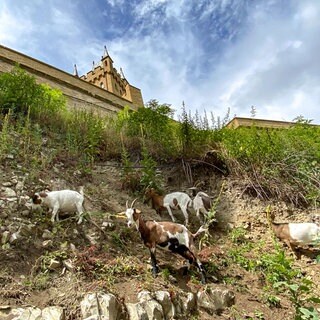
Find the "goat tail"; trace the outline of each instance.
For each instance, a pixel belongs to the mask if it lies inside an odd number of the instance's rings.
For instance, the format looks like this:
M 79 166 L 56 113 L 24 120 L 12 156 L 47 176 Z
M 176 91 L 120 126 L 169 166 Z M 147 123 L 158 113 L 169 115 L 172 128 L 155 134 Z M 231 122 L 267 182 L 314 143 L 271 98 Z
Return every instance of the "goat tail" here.
M 200 227 L 196 233 L 192 234 L 193 238 L 195 238 L 200 234 L 203 232 L 207 232 L 208 228 L 207 228 L 202 225 L 201 227 L 200 225 Z
M 79 192 L 83 197 L 84 195 L 84 186 L 80 186 L 79 188 Z

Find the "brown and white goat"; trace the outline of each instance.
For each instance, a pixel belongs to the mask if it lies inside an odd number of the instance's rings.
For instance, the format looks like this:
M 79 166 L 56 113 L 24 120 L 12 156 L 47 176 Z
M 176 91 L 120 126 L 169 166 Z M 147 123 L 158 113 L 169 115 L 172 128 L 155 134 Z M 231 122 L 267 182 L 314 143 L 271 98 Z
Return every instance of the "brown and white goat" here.
M 153 188 L 147 188 L 144 195 L 144 203 L 148 203 L 151 199 L 152 208 L 156 210 L 156 211 L 161 217 L 161 212 L 167 210 L 173 222 L 177 221 L 173 215 L 172 210 L 181 210 L 184 216 L 185 220 L 185 225 L 188 225 L 189 219 L 188 208 L 192 208 L 192 200 L 187 193 L 179 192 L 175 192 L 164 195 L 166 196 L 159 195 L 157 191 Z
M 58 216 L 59 211 L 64 212 L 73 212 L 77 211 L 78 215 L 78 224 L 82 223 L 84 210 L 83 205 L 84 199 L 83 188 L 81 187 L 79 192 L 72 190 L 47 191 L 39 192 L 41 193 L 36 193 L 32 196 L 33 208 L 43 205 L 49 208 L 52 213 L 51 220 L 53 224 L 55 220 L 59 221 L 59 214 Z
M 297 247 L 303 245 L 313 245 L 320 242 L 320 227 L 315 223 L 308 222 L 304 223 L 276 223 L 273 221 L 275 217 L 275 213 L 267 213 L 267 217 L 273 231 L 276 237 L 286 243 L 289 248 L 293 251 L 297 258 L 301 258 L 300 257 L 296 250 Z
M 201 227 L 199 229 L 194 235 L 183 225 L 167 221 L 158 222 L 153 220 L 149 220 L 145 221 L 140 214 L 141 212 L 133 207 L 134 204 L 137 199 L 135 199 L 129 208 L 127 200 L 125 213 L 128 221 L 127 223 L 128 227 L 135 226 L 139 232 L 144 243 L 149 249 L 151 258 L 152 272 L 155 277 L 159 271 L 156 259 L 156 245 L 171 251 L 172 253 L 176 253 L 188 260 L 188 268 L 191 264 L 195 264 L 201 274 L 201 281 L 204 285 L 206 282 L 206 277 L 204 269 L 196 254 L 196 249 L 194 243 L 194 239 L 202 232 L 206 230 L 205 228 Z

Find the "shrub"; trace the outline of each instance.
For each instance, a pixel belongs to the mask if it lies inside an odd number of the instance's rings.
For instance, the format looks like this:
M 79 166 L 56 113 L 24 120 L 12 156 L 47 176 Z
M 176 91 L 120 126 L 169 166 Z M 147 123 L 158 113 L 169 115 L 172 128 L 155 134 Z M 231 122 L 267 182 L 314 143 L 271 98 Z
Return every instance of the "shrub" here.
M 43 95 L 42 89 L 36 82 L 35 77 L 28 74 L 18 66 L 15 66 L 11 72 L 5 73 L 0 74 L 0 106 L 2 114 L 7 114 L 11 110 L 13 115 L 22 114 L 27 115 L 29 108 L 33 108 L 39 105 L 41 102 Z

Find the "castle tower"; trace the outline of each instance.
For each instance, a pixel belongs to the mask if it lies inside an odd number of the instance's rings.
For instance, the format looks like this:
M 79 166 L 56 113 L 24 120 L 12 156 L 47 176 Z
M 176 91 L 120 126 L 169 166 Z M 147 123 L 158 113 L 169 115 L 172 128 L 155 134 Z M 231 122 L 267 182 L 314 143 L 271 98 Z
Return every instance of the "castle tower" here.
M 124 76 L 122 69 L 120 69 L 121 73 L 120 74 L 113 65 L 113 61 L 108 52 L 106 46 L 104 46 L 104 52 L 102 57 L 100 63 L 96 64 L 93 62 L 92 70 L 85 75 L 81 76 L 80 78 L 91 83 L 116 95 L 131 102 L 139 107 L 143 107 L 143 101 L 140 89 L 137 88 L 130 85 L 126 78 Z

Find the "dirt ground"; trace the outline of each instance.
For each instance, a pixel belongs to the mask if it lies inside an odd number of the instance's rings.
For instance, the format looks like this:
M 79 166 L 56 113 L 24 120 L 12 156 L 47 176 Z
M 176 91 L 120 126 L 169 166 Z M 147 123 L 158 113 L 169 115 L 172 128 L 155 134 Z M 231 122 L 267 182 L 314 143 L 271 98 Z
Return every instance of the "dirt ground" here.
M 161 272 L 155 280 L 151 275 L 148 250 L 144 247 L 136 230 L 127 228 L 125 220 L 114 215 L 125 210 L 126 201 L 138 197 L 136 207 L 142 210 L 144 218 L 160 220 L 156 213 L 143 202 L 141 196 L 123 191 L 120 179 L 121 172 L 118 162 L 108 162 L 96 167 L 92 174 L 86 176 L 60 168 L 56 173 L 46 174 L 42 178 L 52 190 L 71 188 L 77 189 L 79 185 L 84 185 L 86 197 L 86 206 L 91 218 L 99 226 L 109 222 L 103 233 L 88 221 L 79 226 L 74 219 L 68 218 L 53 226 L 45 214 L 31 213 L 27 218 L 35 224 L 33 234 L 28 240 L 6 249 L 0 249 L 0 305 L 21 306 L 33 305 L 42 308 L 46 306 L 59 305 L 66 308 L 68 319 L 80 319 L 79 303 L 86 292 L 103 290 L 113 293 L 123 302 L 135 302 L 139 290 L 167 290 L 174 295 L 184 291 L 196 292 L 201 286 L 196 269 L 188 275 L 183 275 L 184 265 L 183 259 L 158 249 L 157 256 Z M 223 177 L 207 168 L 193 171 L 193 181 L 202 181 L 202 189 L 215 197 L 222 191 L 217 207 L 216 222 L 210 229 L 210 240 L 201 247 L 199 254 L 207 270 L 209 282 L 221 287 L 230 289 L 236 294 L 235 305 L 218 315 L 210 315 L 203 311 L 190 316 L 190 319 L 262 319 L 279 320 L 294 319 L 294 309 L 288 295 L 279 293 L 280 303 L 276 306 L 271 306 L 266 301 L 265 284 L 260 274 L 246 270 L 237 264 L 227 263 L 228 250 L 234 245 L 230 236 L 231 231 L 240 227 L 246 231 L 245 240 L 254 243 L 263 242 L 265 252 L 272 251 L 274 246 L 265 215 L 265 208 L 269 203 L 252 198 L 242 193 L 236 182 L 227 177 Z M 181 166 L 170 166 L 161 169 L 167 191 L 185 191 L 191 186 Z M 320 292 L 320 265 L 315 262 L 314 256 L 302 255 L 301 260 L 295 260 L 294 265 L 303 271 L 302 276 L 311 279 L 316 286 L 314 292 Z M 272 203 L 278 221 L 309 221 L 310 211 L 301 211 L 282 203 Z M 53 257 L 58 260 L 71 262 L 71 269 L 62 264 L 52 271 L 48 267 L 48 259 Z M 53 234 L 52 243 L 48 248 L 43 246 L 43 231 L 48 228 Z M 190 228 L 194 232 L 200 227 L 199 222 L 193 213 Z M 3 169 L 3 177 L 10 177 L 15 173 L 8 167 Z M 20 211 L 11 211 L 10 216 L 20 216 Z M 182 214 L 177 213 L 179 221 L 183 222 Z M 291 256 L 290 251 L 286 247 L 286 255 Z M 164 215 L 162 219 L 170 220 L 168 215 Z

